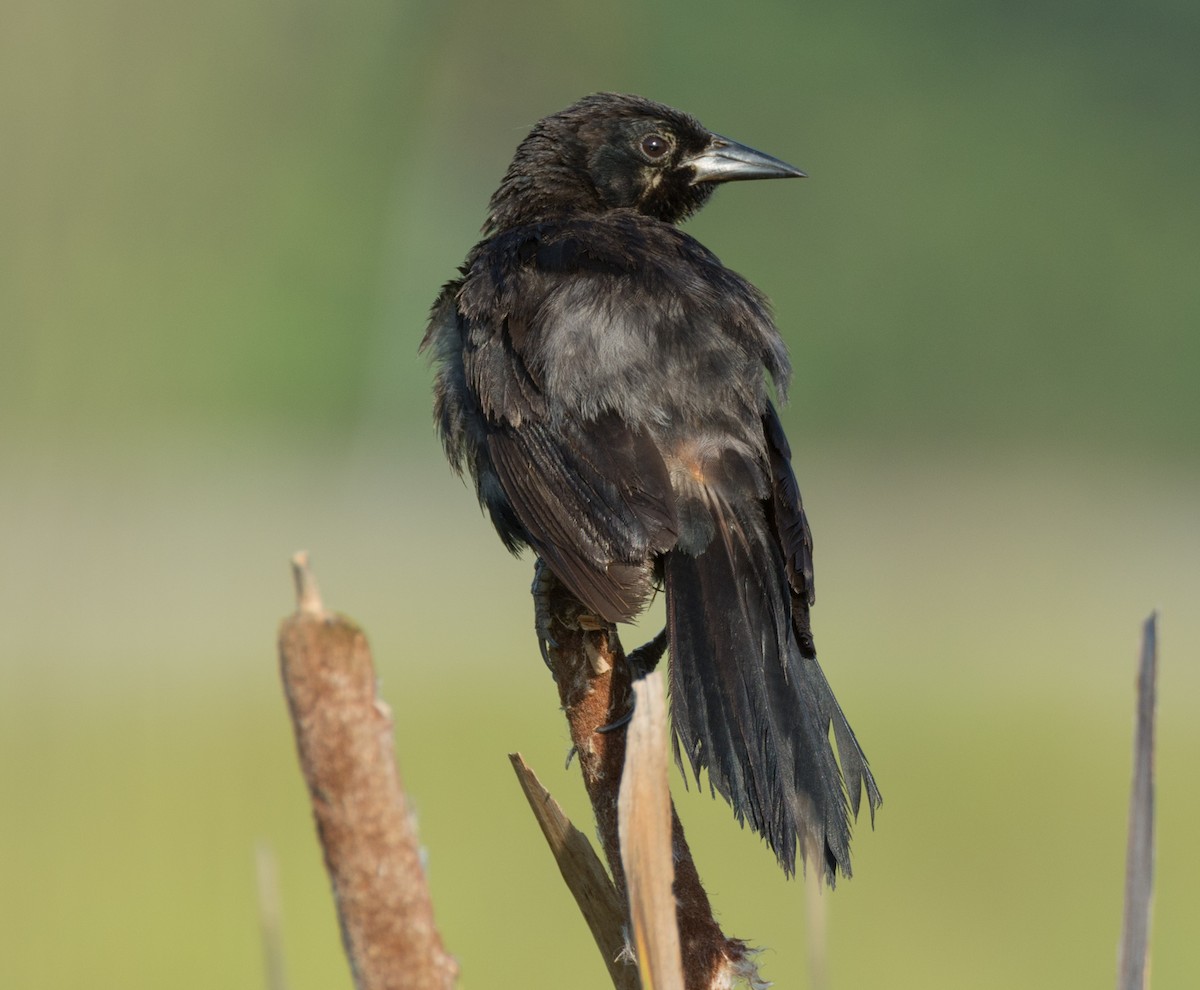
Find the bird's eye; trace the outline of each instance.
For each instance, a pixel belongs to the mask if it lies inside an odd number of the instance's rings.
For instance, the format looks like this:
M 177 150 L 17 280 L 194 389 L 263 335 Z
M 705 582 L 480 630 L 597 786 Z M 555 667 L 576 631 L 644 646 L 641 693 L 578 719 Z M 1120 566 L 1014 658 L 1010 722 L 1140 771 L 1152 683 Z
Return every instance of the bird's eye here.
M 640 147 L 643 154 L 652 161 L 656 161 L 662 158 L 670 149 L 670 143 L 668 139 L 658 134 L 650 134 L 642 139 Z

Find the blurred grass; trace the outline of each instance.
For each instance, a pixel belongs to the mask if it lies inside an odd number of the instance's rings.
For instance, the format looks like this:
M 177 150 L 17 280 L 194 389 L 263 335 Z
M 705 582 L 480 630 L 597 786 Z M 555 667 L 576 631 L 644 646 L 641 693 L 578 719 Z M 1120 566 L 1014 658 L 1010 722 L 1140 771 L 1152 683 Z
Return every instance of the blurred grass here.
M 259 977 L 251 850 L 260 837 L 277 845 L 283 877 L 285 942 L 294 987 L 349 986 L 274 672 L 273 621 L 290 609 L 287 553 L 306 535 L 327 600 L 365 624 L 377 652 L 384 695 L 396 710 L 401 768 L 419 809 L 439 918 L 471 985 L 603 986 L 603 975 L 503 758 L 520 748 L 585 829 L 588 811 L 574 769 L 563 771 L 567 734 L 533 645 L 526 599 L 529 563 L 510 561 L 491 539 L 466 490 L 444 474 L 432 451 L 409 468 L 348 464 L 300 483 L 310 461 L 289 453 L 238 466 L 238 489 L 200 463 L 142 465 L 148 476 L 175 480 L 155 488 L 128 477 L 123 517 L 110 516 L 110 495 L 92 490 L 107 527 L 38 504 L 4 504 L 4 545 L 37 544 L 40 562 L 0 588 L 0 597 L 22 621 L 5 626 L 0 704 L 0 788 L 11 797 L 0 849 L 0 950 L 6 984 L 115 986 L 252 985 Z M 1195 615 L 1200 528 L 1191 507 L 1194 477 L 1171 485 L 1050 465 L 1029 474 L 945 459 L 896 464 L 828 450 L 806 457 L 807 495 L 818 536 L 818 633 L 827 668 L 886 789 L 877 832 L 859 825 L 855 877 L 831 895 L 833 972 L 839 984 L 1065 986 L 1109 978 L 1119 920 L 1137 622 L 1152 603 L 1163 608 L 1159 888 L 1155 914 L 1155 973 L 1167 985 L 1185 985 L 1200 967 L 1190 930 L 1197 864 L 1189 845 L 1198 808 L 1190 764 L 1200 739 L 1192 714 L 1200 627 Z M 728 930 L 770 947 L 763 966 L 780 983 L 803 983 L 802 899 L 751 834 L 738 831 L 725 805 L 693 790 L 678 796 L 701 866 Z M 1098 538 L 1118 518 L 1131 536 L 1114 581 L 1111 546 Z M 56 597 L 53 583 L 67 574 L 79 585 Z
M 643 91 L 812 173 L 802 185 L 725 190 L 689 229 L 771 295 L 798 369 L 787 420 L 817 541 L 817 634 L 830 675 L 877 769 L 886 795 L 877 833 L 860 826 L 854 879 L 832 895 L 832 972 L 837 985 L 1075 986 L 1110 980 L 1116 962 L 1137 627 L 1152 606 L 1162 607 L 1159 888 L 1153 941 L 1154 977 L 1166 987 L 1196 984 L 1194 794 L 1200 538 L 1198 213 L 1200 16 L 1187 4 L 821 6 L 383 4 L 14 3 L 5 7 L 0 45 L 0 787 L 0 984 L 7 986 L 253 986 L 261 981 L 251 855 L 262 837 L 281 855 L 285 946 L 294 987 L 350 986 L 274 675 L 273 625 L 291 607 L 287 555 L 308 547 L 329 601 L 366 624 L 398 722 L 400 762 L 421 814 L 439 916 L 469 986 L 603 986 L 603 974 L 510 776 L 504 754 L 519 747 L 584 828 L 588 820 L 547 678 L 531 647 L 527 562 L 507 561 L 468 493 L 444 471 L 428 426 L 428 372 L 414 354 L 428 304 L 474 241 L 489 193 L 531 121 L 596 88 Z M 802 896 L 718 801 L 679 794 L 701 867 L 729 931 L 771 947 L 763 967 L 780 985 L 804 985 Z

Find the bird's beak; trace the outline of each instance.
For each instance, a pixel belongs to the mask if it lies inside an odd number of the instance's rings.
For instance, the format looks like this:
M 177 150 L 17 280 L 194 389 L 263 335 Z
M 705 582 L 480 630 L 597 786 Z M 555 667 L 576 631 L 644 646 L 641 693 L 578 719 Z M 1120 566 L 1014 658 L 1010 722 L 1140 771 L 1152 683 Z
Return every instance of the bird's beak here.
M 714 135 L 706 148 L 698 154 L 682 160 L 681 165 L 691 165 L 696 173 L 692 184 L 770 178 L 805 177 L 806 173 L 778 159 L 718 135 Z

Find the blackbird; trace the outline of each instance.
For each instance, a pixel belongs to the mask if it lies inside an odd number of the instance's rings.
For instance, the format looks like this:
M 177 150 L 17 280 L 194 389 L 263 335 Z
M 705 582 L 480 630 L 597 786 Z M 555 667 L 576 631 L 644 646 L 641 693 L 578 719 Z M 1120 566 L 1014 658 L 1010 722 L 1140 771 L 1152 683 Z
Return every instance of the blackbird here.
M 787 351 L 762 294 L 678 226 L 726 181 L 803 176 L 790 165 L 709 131 L 690 115 L 637 96 L 598 92 L 540 121 L 521 143 L 490 204 L 481 240 L 435 302 L 422 345 L 436 365 L 435 421 L 452 467 L 468 471 L 503 543 L 515 553 L 527 545 L 589 610 L 612 624 L 636 618 L 656 588 L 665 588 L 675 759 L 709 782 L 770 846 L 786 874 L 795 872 L 797 847 L 820 855 L 827 880 L 850 874 L 850 826 L 865 791 L 872 815 L 882 799 L 867 761 L 817 661 L 809 617 L 814 598 L 811 534 L 768 378 L 782 399 L 791 372 Z

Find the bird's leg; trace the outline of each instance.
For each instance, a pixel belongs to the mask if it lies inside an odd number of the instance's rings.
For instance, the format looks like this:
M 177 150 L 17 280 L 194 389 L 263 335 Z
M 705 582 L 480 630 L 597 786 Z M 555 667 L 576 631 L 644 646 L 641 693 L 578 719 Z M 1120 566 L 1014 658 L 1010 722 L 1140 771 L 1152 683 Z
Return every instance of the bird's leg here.
M 626 659 L 632 668 L 635 679 L 642 678 L 654 670 L 662 658 L 668 646 L 667 631 L 665 626 L 654 638 L 641 646 L 628 653 Z
M 558 648 L 558 643 L 551 634 L 550 627 L 554 621 L 548 608 L 549 594 L 558 584 L 557 579 L 542 559 L 537 558 L 531 590 L 535 604 L 535 630 L 541 655 L 546 666 L 553 671 L 554 667 L 548 651 Z M 634 680 L 641 678 L 655 669 L 667 649 L 667 629 L 663 628 L 652 640 L 624 656 Z M 602 618 L 581 609 L 573 617 L 575 625 L 585 632 L 603 632 L 615 637 L 616 627 Z M 585 642 L 585 651 L 595 674 L 603 674 L 607 668 L 605 661 L 596 651 L 589 637 Z M 608 733 L 626 725 L 632 716 L 632 706 L 626 713 L 609 723 L 599 727 L 594 731 Z
M 602 617 L 591 613 L 577 599 L 571 598 L 572 606 L 566 611 L 552 616 L 549 604 L 552 595 L 560 586 L 560 582 L 543 560 L 539 557 L 535 563 L 535 571 L 531 591 L 535 604 L 535 632 L 543 661 L 553 672 L 554 665 L 548 651 L 559 649 L 559 643 L 551 633 L 551 626 L 557 624 L 561 627 L 590 634 L 599 633 L 606 639 L 616 639 L 616 626 Z M 588 635 L 584 639 L 585 648 L 594 673 L 601 674 L 608 670 L 608 662 L 598 650 L 596 637 Z

